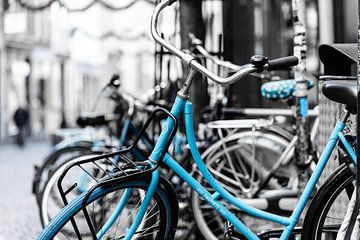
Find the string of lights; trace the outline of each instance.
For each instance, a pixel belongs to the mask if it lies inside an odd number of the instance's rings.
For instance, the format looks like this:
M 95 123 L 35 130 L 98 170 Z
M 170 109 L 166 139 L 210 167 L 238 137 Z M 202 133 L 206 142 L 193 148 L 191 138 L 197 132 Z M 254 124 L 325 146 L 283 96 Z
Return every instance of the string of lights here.
M 30 11 L 42 11 L 50 7 L 53 3 L 57 2 L 59 3 L 61 7 L 65 8 L 68 12 L 81 12 L 86 11 L 96 4 L 99 4 L 106 9 L 113 11 L 121 11 L 126 10 L 133 6 L 138 2 L 143 1 L 153 5 L 155 3 L 151 0 L 134 0 L 124 5 L 120 6 L 116 6 L 105 0 L 94 0 L 81 7 L 77 8 L 72 8 L 67 5 L 63 0 L 48 0 L 48 2 L 45 2 L 41 4 L 35 5 L 25 0 L 15 0 L 20 6 Z
M 74 36 L 76 33 L 80 33 L 90 38 L 104 41 L 109 39 L 112 38 L 113 38 L 120 41 L 136 41 L 142 39 L 146 39 L 150 40 L 150 39 L 149 35 L 144 32 L 136 35 L 131 36 L 127 34 L 122 34 L 116 33 L 112 31 L 107 32 L 98 36 L 90 33 L 83 29 L 77 28 L 73 28 L 70 33 L 71 36 Z

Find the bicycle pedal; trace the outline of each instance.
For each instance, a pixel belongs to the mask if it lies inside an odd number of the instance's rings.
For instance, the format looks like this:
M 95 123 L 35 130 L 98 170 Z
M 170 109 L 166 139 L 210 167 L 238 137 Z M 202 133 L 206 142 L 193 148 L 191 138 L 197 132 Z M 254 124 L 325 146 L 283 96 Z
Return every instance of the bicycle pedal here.
M 233 237 L 234 230 L 234 226 L 230 223 L 227 221 L 225 222 L 224 231 L 224 239 L 227 240 L 236 240 Z

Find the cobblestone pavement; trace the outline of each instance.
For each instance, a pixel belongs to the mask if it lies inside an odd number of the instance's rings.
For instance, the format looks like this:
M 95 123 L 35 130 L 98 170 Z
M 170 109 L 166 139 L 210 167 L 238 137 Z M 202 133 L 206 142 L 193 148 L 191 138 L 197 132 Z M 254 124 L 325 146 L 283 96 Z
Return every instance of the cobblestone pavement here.
M 38 209 L 34 197 L 31 192 L 32 179 L 34 171 L 33 170 L 33 164 L 40 162 L 50 149 L 49 145 L 45 143 L 29 143 L 22 149 L 12 145 L 0 145 L 0 240 L 6 240 L 10 239 L 19 240 L 23 240 L 36 239 L 42 228 L 38 214 Z

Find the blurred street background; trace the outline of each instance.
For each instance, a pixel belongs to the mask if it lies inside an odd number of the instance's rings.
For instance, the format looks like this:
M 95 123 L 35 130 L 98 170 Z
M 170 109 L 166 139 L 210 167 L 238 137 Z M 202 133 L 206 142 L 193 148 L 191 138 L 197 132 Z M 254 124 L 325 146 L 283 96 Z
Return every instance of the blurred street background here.
M 38 215 L 37 207 L 35 199 L 31 193 L 33 173 L 32 169 L 34 164 L 39 162 L 50 149 L 50 145 L 47 143 L 29 143 L 27 147 L 19 151 L 19 148 L 15 145 L 3 144 L 5 145 L 0 146 L 0 160 L 1 164 L 0 179 L 0 194 L 1 198 L 0 205 L 0 230 L 1 232 L 0 239 L 36 239 L 42 228 L 40 223 L 40 219 Z
M 150 34 L 150 19 L 156 0 L 0 0 L 0 239 L 35 239 L 42 229 L 35 197 L 32 193 L 32 182 L 34 178 L 34 166 L 40 166 L 55 144 L 80 130 L 76 120 L 81 112 L 114 113 L 114 106 L 102 98 L 97 101 L 98 94 L 114 75 L 120 76 L 120 90 L 132 96 L 140 97 L 153 87 L 165 84 L 177 87 L 176 83 L 182 80 L 184 70 L 181 62 L 155 43 Z M 180 4 L 162 14 L 159 25 L 165 39 L 184 49 L 189 48 L 188 34 L 192 32 L 204 41 L 204 46 L 214 55 L 237 64 L 247 64 L 252 55 L 261 54 L 271 58 L 293 55 L 293 34 L 291 0 L 182 0 Z M 306 0 L 307 32 L 307 77 L 315 81 L 315 88 L 309 93 L 310 107 L 318 104 L 317 78 L 323 70 L 318 55 L 319 43 L 353 43 L 357 41 L 357 0 Z M 243 107 L 269 107 L 288 108 L 288 102 L 276 102 L 262 99 L 259 89 L 263 81 L 249 75 L 241 82 L 228 87 L 222 101 L 228 108 Z M 193 87 L 199 91 L 192 91 L 196 125 L 200 120 L 199 112 L 206 106 L 214 106 L 220 89 L 200 77 Z M 292 73 L 279 73 L 282 78 L 290 78 Z M 209 65 L 215 72 L 219 69 L 214 65 Z M 102 136 L 109 132 L 101 132 Z

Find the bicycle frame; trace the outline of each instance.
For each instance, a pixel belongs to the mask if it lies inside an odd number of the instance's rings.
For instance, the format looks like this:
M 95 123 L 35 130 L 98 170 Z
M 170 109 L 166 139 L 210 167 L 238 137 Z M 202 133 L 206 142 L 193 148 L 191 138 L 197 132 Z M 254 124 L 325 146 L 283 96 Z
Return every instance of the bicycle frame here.
M 350 116 L 348 112 L 342 120 L 337 123 L 320 158 L 320 159 L 296 205 L 295 209 L 290 217 L 285 217 L 264 211 L 251 206 L 238 199 L 222 188 L 211 174 L 202 160 L 198 149 L 196 145 L 196 141 L 194 133 L 192 117 L 192 103 L 184 98 L 178 96 L 172 108 L 171 112 L 177 120 L 184 113 L 185 117 L 186 133 L 191 152 L 194 160 L 201 173 L 215 191 L 212 195 L 168 154 L 165 155 L 163 162 L 194 189 L 205 200 L 228 221 L 242 234 L 249 239 L 260 239 L 257 235 L 249 229 L 218 200 L 222 199 L 254 217 L 260 218 L 283 225 L 284 229 L 281 235 L 282 240 L 288 239 L 295 227 L 302 212 L 314 189 L 319 178 L 339 140 L 343 143 L 351 158 L 354 164 L 356 164 L 356 155 L 342 133 L 345 127 L 345 121 Z M 149 160 L 152 164 L 160 160 L 161 154 L 166 151 L 165 146 L 174 125 L 173 119 L 168 118 Z M 131 239 L 144 216 L 148 201 L 144 201 L 136 217 L 135 224 L 133 224 L 125 239 Z M 144 200 L 150 199 L 155 191 L 159 177 L 158 168 L 152 174 L 152 179 Z
M 163 0 L 155 7 L 151 22 L 151 33 L 156 42 L 173 54 L 181 59 L 184 65 L 189 66 L 189 73 L 172 107 L 171 112 L 164 126 L 148 161 L 151 166 L 158 166 L 162 161 L 191 187 L 242 234 L 249 239 L 259 239 L 259 237 L 249 229 L 222 204 L 219 201 L 221 198 L 250 215 L 277 223 L 281 224 L 285 227 L 281 235 L 280 239 L 284 240 L 289 238 L 312 192 L 336 145 L 339 140 L 343 143 L 354 163 L 356 164 L 356 156 L 350 145 L 346 140 L 342 132 L 345 127 L 345 122 L 351 113 L 347 112 L 345 116 L 335 127 L 315 169 L 314 170 L 292 214 L 289 218 L 263 211 L 249 205 L 238 199 L 222 188 L 208 170 L 201 158 L 195 139 L 192 118 L 192 106 L 191 102 L 187 100 L 189 95 L 189 90 L 196 72 L 200 73 L 217 83 L 225 85 L 236 82 L 242 77 L 254 72 L 261 70 L 273 70 L 280 69 L 297 65 L 298 59 L 292 57 L 278 61 L 273 61 L 262 64 L 266 58 L 259 56 L 251 59 L 253 63 L 242 66 L 237 72 L 225 78 L 218 76 L 202 65 L 191 55 L 182 51 L 161 37 L 156 30 L 160 12 L 165 8 L 177 1 L 175 0 Z M 212 195 L 169 155 L 166 152 L 172 138 L 176 124 L 183 112 L 185 116 L 186 133 L 191 152 L 194 160 L 201 173 L 215 191 Z M 125 236 L 125 240 L 131 239 L 143 218 L 149 203 L 153 195 L 156 190 L 159 179 L 159 173 L 158 168 L 152 168 L 152 178 L 144 198 L 134 222 Z M 128 194 L 125 194 L 121 197 L 120 202 L 127 201 Z M 85 197 L 84 204 L 88 200 Z M 261 67 L 257 66 L 261 63 Z

